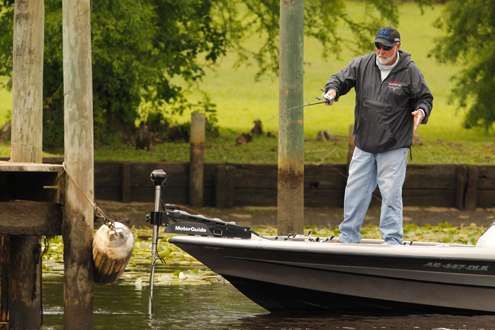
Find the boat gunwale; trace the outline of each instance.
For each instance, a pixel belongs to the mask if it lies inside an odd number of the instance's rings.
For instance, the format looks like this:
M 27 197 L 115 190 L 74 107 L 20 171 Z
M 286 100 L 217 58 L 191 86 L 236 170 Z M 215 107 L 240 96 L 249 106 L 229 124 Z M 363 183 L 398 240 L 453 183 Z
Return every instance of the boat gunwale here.
M 309 252 L 327 254 L 341 254 L 384 257 L 418 258 L 443 260 L 447 259 L 458 260 L 466 260 L 495 262 L 495 249 L 478 247 L 470 245 L 462 246 L 457 245 L 453 246 L 439 243 L 439 245 L 390 245 L 373 243 L 369 244 L 365 243 L 349 244 L 334 242 L 299 241 L 283 240 L 274 240 L 262 238 L 253 239 L 223 238 L 200 236 L 184 235 L 186 236 L 173 236 L 168 242 L 175 244 L 189 244 L 223 248 L 247 248 L 257 250 L 288 251 L 305 253 Z

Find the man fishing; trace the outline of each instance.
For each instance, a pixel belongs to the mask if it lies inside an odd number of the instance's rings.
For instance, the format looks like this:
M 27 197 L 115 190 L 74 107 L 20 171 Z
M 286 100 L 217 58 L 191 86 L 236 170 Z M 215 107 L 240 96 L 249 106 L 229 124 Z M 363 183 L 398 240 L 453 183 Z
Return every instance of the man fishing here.
M 350 165 L 344 200 L 344 218 L 339 227 L 341 232 L 339 240 L 345 243 L 358 243 L 361 238 L 360 231 L 374 190 L 378 184 L 382 198 L 380 222 L 380 230 L 385 243 L 393 245 L 402 243 L 403 233 L 403 217 L 402 188 L 406 174 L 407 159 L 413 136 L 420 123 L 426 124 L 432 109 L 433 96 L 426 84 L 423 76 L 412 60 L 410 54 L 400 50 L 401 43 L 400 34 L 395 28 L 385 27 L 378 31 L 375 38 L 375 49 L 372 53 L 353 59 L 350 64 L 338 73 L 331 76 L 324 88 L 324 98 L 328 106 L 332 104 L 354 87 L 356 92 L 354 129 L 355 147 Z

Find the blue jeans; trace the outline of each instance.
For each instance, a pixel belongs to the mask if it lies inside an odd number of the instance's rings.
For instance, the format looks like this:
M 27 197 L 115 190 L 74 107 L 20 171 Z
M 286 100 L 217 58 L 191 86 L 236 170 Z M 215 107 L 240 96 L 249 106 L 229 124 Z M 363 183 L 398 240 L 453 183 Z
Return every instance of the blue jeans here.
M 374 154 L 363 151 L 355 147 L 350 165 L 344 200 L 344 218 L 339 227 L 341 233 L 339 239 L 345 243 L 358 243 L 361 239 L 360 230 L 370 203 L 373 192 L 378 184 L 382 198 L 380 222 L 380 231 L 385 242 L 389 244 L 400 244 L 403 236 L 403 217 L 402 188 L 405 178 L 407 162 L 408 148 L 403 148 L 381 153 Z

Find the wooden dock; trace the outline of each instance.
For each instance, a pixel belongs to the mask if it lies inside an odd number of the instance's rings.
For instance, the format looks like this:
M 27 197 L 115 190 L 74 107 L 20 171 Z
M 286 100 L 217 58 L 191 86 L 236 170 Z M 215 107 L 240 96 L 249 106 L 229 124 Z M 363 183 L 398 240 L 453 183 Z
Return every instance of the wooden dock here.
M 0 163 L 0 244 L 1 278 L 0 323 L 8 323 L 8 329 L 38 329 L 42 327 L 41 274 L 41 235 L 64 235 L 64 329 L 93 329 L 92 304 L 92 287 L 93 283 L 92 252 L 94 213 L 94 163 L 92 91 L 90 0 L 63 0 L 63 34 L 64 134 L 64 165 L 42 163 L 43 71 L 44 35 L 44 1 L 20 0 L 14 2 L 12 95 L 13 99 L 10 161 Z
M 64 169 L 62 165 L 33 163 L 0 162 L 0 205 L 2 220 L 0 224 L 0 233 L 11 235 L 61 235 L 62 211 L 61 199 L 63 192 Z

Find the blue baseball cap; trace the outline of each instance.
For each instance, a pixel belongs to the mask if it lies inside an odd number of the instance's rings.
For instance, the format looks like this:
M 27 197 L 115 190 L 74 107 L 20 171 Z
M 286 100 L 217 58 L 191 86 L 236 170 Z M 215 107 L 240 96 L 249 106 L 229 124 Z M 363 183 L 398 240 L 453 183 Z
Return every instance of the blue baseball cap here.
M 380 43 L 386 46 L 393 46 L 395 43 L 400 42 L 400 33 L 395 29 L 391 27 L 384 27 L 380 29 L 379 29 L 376 35 L 375 39 L 375 43 Z

